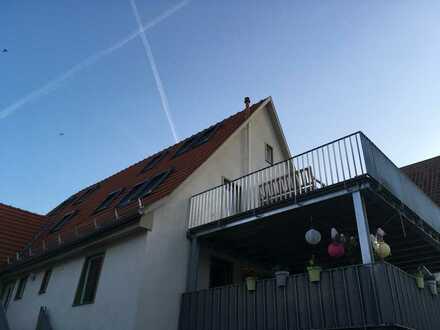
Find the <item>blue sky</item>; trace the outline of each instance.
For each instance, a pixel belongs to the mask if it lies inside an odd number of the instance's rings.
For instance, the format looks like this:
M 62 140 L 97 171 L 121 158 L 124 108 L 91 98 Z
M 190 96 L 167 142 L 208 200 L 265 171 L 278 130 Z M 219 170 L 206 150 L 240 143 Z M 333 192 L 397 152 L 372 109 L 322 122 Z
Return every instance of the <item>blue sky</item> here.
M 440 1 L 235 1 L 193 0 L 146 32 L 162 79 L 178 134 L 183 138 L 240 110 L 246 95 L 254 101 L 272 95 L 293 154 L 300 152 L 352 132 L 362 129 L 398 166 L 439 155 L 440 92 L 440 30 L 438 26 Z M 140 38 L 135 38 L 112 53 L 58 84 L 49 92 L 34 98 L 0 120 L 0 201 L 43 214 L 71 194 L 169 145 L 174 142 Z M 7 48 L 8 52 L 0 54 L 0 113 L 86 58 L 124 38 L 138 28 L 128 0 L 80 2 L 63 0 L 42 2 L 3 0 L 0 5 L 0 49 Z M 177 4 L 178 0 L 147 1 L 136 0 L 143 23 L 147 23 Z

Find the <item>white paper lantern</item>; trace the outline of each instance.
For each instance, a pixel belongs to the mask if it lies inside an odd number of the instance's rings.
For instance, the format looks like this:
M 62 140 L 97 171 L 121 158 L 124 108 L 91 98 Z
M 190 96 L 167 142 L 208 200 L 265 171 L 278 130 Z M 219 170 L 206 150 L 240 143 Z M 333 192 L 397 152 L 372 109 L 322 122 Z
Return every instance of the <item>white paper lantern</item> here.
M 312 228 L 313 229 L 308 230 L 305 235 L 306 242 L 312 245 L 314 245 L 318 244 L 321 240 L 321 236 L 320 232 Z

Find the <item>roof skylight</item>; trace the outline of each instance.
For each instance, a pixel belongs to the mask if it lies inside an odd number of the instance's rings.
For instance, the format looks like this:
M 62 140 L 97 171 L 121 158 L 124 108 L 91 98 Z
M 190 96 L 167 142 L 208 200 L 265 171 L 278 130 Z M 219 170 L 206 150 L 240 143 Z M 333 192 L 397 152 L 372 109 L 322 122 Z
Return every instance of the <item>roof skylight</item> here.
M 58 232 L 62 227 L 66 224 L 75 216 L 77 212 L 75 210 L 64 215 L 62 219 L 55 223 L 55 225 L 51 228 L 49 232 L 52 233 Z
M 56 213 L 65 207 L 76 199 L 77 195 L 78 194 L 75 194 L 69 197 L 69 198 L 65 200 L 48 213 L 49 216 L 54 214 Z
M 123 189 L 119 189 L 119 190 L 111 192 L 101 203 L 96 209 L 93 213 L 97 213 L 109 207 L 116 198 L 122 193 Z
M 155 166 L 157 164 L 166 156 L 167 152 L 167 150 L 166 150 L 157 154 L 152 157 L 151 158 L 142 170 L 141 173 L 143 173 L 149 170 Z
M 83 191 L 83 193 L 75 200 L 73 204 L 77 204 L 81 203 L 87 199 L 91 194 L 99 188 L 99 184 L 97 184 L 95 185 L 90 187 Z
M 138 184 L 134 186 L 120 202 L 117 206 L 125 206 L 130 203 L 140 198 L 144 198 L 153 192 L 168 176 L 172 170 L 170 169 L 166 171 L 159 174 L 152 178 Z
M 206 129 L 193 137 L 186 140 L 179 148 L 176 152 L 174 156 L 175 157 L 176 157 L 190 150 L 191 149 L 209 141 L 209 140 L 215 132 L 218 127 L 218 125 L 216 125 Z

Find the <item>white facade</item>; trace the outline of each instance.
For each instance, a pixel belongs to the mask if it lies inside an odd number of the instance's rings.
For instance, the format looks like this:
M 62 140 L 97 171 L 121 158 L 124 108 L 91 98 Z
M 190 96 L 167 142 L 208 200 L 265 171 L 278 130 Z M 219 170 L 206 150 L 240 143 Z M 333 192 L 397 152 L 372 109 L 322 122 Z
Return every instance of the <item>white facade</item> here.
M 14 300 L 17 284 L 6 314 L 12 330 L 22 330 L 35 329 L 39 312 L 41 306 L 47 306 L 53 328 L 66 330 L 133 329 L 137 300 L 142 277 L 142 265 L 144 260 L 147 234 L 143 233 L 117 243 L 111 246 L 93 249 L 83 256 L 75 257 L 53 265 L 53 271 L 45 294 L 38 295 L 45 268 L 37 272 L 31 272 L 26 285 L 22 299 Z M 85 305 L 73 306 L 74 298 L 82 269 L 86 256 L 95 254 L 105 250 L 104 261 L 94 303 Z
M 255 170 L 269 166 L 265 159 L 265 143 L 269 144 L 273 147 L 275 163 L 290 156 L 270 100 L 235 132 L 231 136 L 218 150 L 169 196 L 147 210 L 153 218 L 153 226 L 151 231 L 121 240 L 107 248 L 101 248 L 106 253 L 94 304 L 72 307 L 75 292 L 86 255 L 61 261 L 55 265 L 46 294 L 38 295 L 44 268 L 39 272 L 34 280 L 29 279 L 22 299 L 17 301 L 12 300 L 7 311 L 7 317 L 13 330 L 26 330 L 35 329 L 40 306 L 47 306 L 54 329 L 147 329 L 164 330 L 177 329 L 181 295 L 186 289 L 187 273 L 189 254 L 189 241 L 186 235 L 188 216 L 189 200 L 192 195 L 222 183 L 222 178 L 234 179 Z M 206 287 L 208 282 L 210 251 L 202 251 L 200 258 L 199 287 Z

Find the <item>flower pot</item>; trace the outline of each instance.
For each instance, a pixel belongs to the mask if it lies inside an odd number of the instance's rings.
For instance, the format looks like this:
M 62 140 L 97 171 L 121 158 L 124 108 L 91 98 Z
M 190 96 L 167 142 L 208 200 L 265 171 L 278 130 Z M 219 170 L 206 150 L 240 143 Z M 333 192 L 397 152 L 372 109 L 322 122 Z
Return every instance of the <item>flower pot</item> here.
M 245 280 L 246 282 L 246 286 L 248 291 L 255 291 L 256 289 L 256 277 L 252 276 L 247 276 Z
M 320 281 L 321 267 L 317 266 L 308 266 L 307 269 L 309 277 L 309 281 L 312 282 L 318 282 Z
M 423 276 L 419 275 L 416 275 L 415 280 L 416 280 L 416 284 L 419 289 L 423 289 L 424 287 L 424 280 Z
M 282 287 L 286 286 L 287 280 L 287 279 L 290 274 L 288 271 L 279 271 L 275 272 L 275 274 L 277 287 Z
M 428 280 L 427 283 L 430 290 L 433 295 L 437 295 L 438 293 L 437 284 L 436 280 Z

